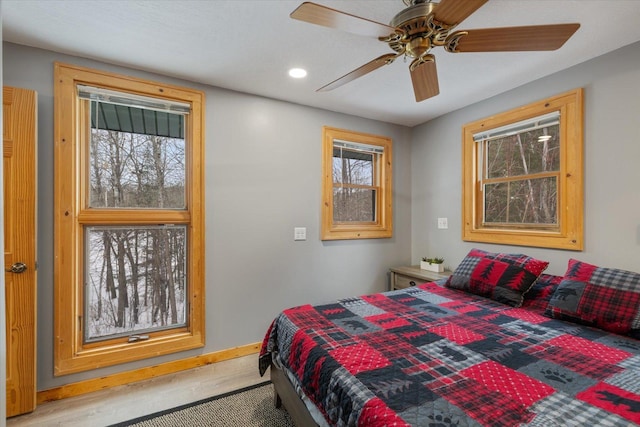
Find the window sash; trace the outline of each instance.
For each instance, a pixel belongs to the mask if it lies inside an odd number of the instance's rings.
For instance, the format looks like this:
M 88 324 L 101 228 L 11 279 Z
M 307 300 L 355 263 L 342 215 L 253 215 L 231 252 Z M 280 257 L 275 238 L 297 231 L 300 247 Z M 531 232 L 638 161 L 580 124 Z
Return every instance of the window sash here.
M 341 148 L 336 148 L 334 144 L 332 168 L 332 173 L 334 185 L 352 185 L 377 186 L 379 182 L 379 167 L 381 154 L 370 152 L 360 152 L 349 149 Z M 362 164 L 361 171 L 370 179 L 355 179 L 351 176 L 347 176 L 344 165 L 351 164 L 354 168 Z M 342 160 L 340 167 L 341 174 L 336 173 L 336 160 Z M 349 179 L 343 179 L 346 175 Z
M 384 152 L 384 148 L 370 145 L 351 142 L 347 142 L 334 139 L 333 142 L 334 147 L 333 152 L 334 159 L 353 159 L 371 163 L 370 174 L 369 184 L 357 183 L 353 183 L 353 178 L 347 182 L 343 179 L 336 181 L 335 162 L 332 166 L 334 179 L 333 204 L 333 211 L 332 220 L 334 224 L 375 224 L 378 218 L 378 211 L 380 192 L 380 174 L 379 170 L 381 157 Z M 351 206 L 352 209 L 357 211 L 345 215 L 341 218 L 337 216 L 338 212 L 344 211 L 345 207 L 341 208 L 336 200 L 336 194 L 341 192 L 348 191 L 363 194 L 368 191 L 371 192 L 371 201 L 370 210 L 367 215 L 363 212 L 358 213 L 356 207 Z M 344 216 L 348 216 L 355 218 L 361 218 L 367 216 L 371 219 L 358 219 L 346 220 Z M 359 157 L 358 153 L 363 153 Z
M 83 337 L 85 343 L 104 341 L 120 337 L 186 327 L 187 323 L 188 304 L 187 255 L 188 239 L 186 226 L 137 226 L 133 227 L 113 226 L 94 226 L 84 227 L 84 257 L 85 285 Z M 152 249 L 162 251 L 162 244 L 169 244 L 162 237 L 181 237 L 181 251 L 171 252 L 171 258 L 182 257 L 172 261 L 170 265 L 163 265 L 167 253 L 155 253 L 136 246 L 137 252 L 129 257 L 126 253 L 119 254 L 119 246 L 106 248 L 110 253 L 106 255 L 103 241 L 98 233 L 109 233 L 108 239 L 121 238 L 117 233 L 136 234 L 142 232 L 147 235 L 148 240 L 141 242 L 153 245 Z M 104 302 L 109 305 L 100 314 L 100 318 L 115 317 L 113 324 L 103 319 L 98 325 L 97 312 Z M 153 282 L 156 278 L 166 283 L 166 296 L 160 284 Z M 167 317 L 167 323 L 161 316 L 165 313 L 177 316 L 175 321 Z M 122 257 L 122 263 L 113 263 L 113 257 Z M 131 282 L 135 268 L 138 283 Z M 118 306 L 112 310 L 114 302 L 109 303 L 109 299 L 117 301 Z M 162 236 L 163 232 L 172 232 L 175 236 Z M 132 317 L 138 317 L 133 325 L 130 321 Z M 174 269 L 182 273 L 176 278 Z M 127 291 L 122 293 L 120 288 L 124 285 Z M 118 300 L 123 295 L 127 296 L 125 301 Z M 148 313 L 158 308 L 159 313 Z M 145 327 L 145 320 L 139 320 L 143 316 L 147 318 Z M 117 321 L 122 321 L 124 325 L 117 325 Z M 172 307 L 176 309 L 176 313 L 171 313 Z M 111 296 L 102 294 L 111 291 Z M 132 243 L 129 239 L 127 247 Z M 143 286 L 139 282 L 144 279 Z
M 79 248 L 85 248 L 82 270 L 84 274 L 85 288 L 88 284 L 89 264 L 87 264 L 87 253 L 89 246 L 87 239 L 87 231 L 93 228 L 100 227 L 104 229 L 122 226 L 123 222 L 132 228 L 156 227 L 177 226 L 183 227 L 191 222 L 191 212 L 186 205 L 189 190 L 187 177 L 188 169 L 188 156 L 190 144 L 188 133 L 183 136 L 184 143 L 183 198 L 184 202 L 182 206 L 124 207 L 119 206 L 99 207 L 91 205 L 91 164 L 91 144 L 94 128 L 90 119 L 92 104 L 87 101 L 79 95 L 80 103 L 82 107 L 80 117 L 84 119 L 79 128 L 84 130 L 80 133 L 79 146 L 82 157 L 88 159 L 84 162 L 83 173 L 79 175 L 80 187 L 86 189 L 83 193 L 84 201 L 78 216 L 78 225 L 82 231 L 77 234 Z M 185 331 L 188 326 L 188 319 L 165 327 L 155 327 L 138 330 L 134 328 L 128 331 L 94 338 L 89 337 L 87 327 L 89 323 L 87 308 L 83 303 L 82 326 L 82 336 L 78 343 L 80 347 L 93 348 L 98 345 L 116 342 L 121 338 L 143 333 L 152 334 L 174 331 Z M 136 108 L 160 111 L 160 108 L 149 108 L 142 101 L 148 97 L 142 97 L 131 94 L 133 101 L 128 104 L 123 101 L 119 105 L 129 105 Z M 112 96 L 118 95 L 120 100 L 125 100 L 129 94 L 123 92 L 109 91 L 103 91 Z M 184 264 L 189 264 L 188 238 L 188 229 L 185 228 L 186 247 Z M 84 303 L 87 303 L 89 296 L 85 289 L 82 293 Z M 180 116 L 185 119 L 185 130 L 190 109 Z M 185 303 L 185 315 L 187 312 L 188 299 Z M 168 107 L 165 111 L 172 110 Z
M 88 124 L 90 131 L 84 134 L 89 141 L 85 143 L 87 155 L 87 169 L 82 178 L 87 192 L 86 199 L 88 208 L 97 209 L 126 209 L 130 210 L 151 209 L 173 209 L 182 210 L 186 209 L 187 188 L 186 183 L 187 166 L 186 158 L 188 141 L 184 138 L 180 139 L 152 135 L 104 130 L 98 130 Z M 157 168 L 154 164 L 156 156 L 161 159 Z M 119 158 L 114 158 L 113 150 L 117 150 Z M 146 161 L 147 165 L 142 169 Z
M 503 134 L 494 138 L 474 139 L 477 146 L 477 160 L 480 173 L 479 177 L 482 181 L 486 181 L 498 179 L 515 177 L 517 179 L 524 177 L 533 176 L 543 174 L 550 172 L 558 172 L 560 165 L 558 159 L 555 167 L 534 172 L 524 170 L 520 173 L 511 173 L 506 175 L 494 176 L 490 177 L 489 145 L 495 143 L 496 140 L 529 132 L 539 129 L 544 129 L 556 126 L 559 133 L 559 122 L 552 123 L 545 123 L 544 125 L 517 131 L 507 134 Z M 558 147 L 551 147 L 550 151 L 561 150 L 560 143 L 558 140 Z M 541 140 L 537 142 L 544 144 Z M 507 144 L 513 144 L 508 141 Z M 529 166 L 527 170 L 532 169 Z M 559 117 L 559 113 L 556 115 Z
M 473 135 L 473 139 L 477 145 L 478 177 L 478 188 L 481 195 L 478 199 L 482 201 L 480 210 L 478 214 L 483 227 L 492 228 L 525 228 L 557 231 L 559 227 L 558 197 L 559 165 L 549 170 L 530 172 L 531 165 L 518 163 L 522 170 L 508 168 L 510 173 L 502 175 L 490 176 L 490 144 L 497 144 L 499 140 L 504 140 L 506 150 L 518 144 L 508 138 L 526 134 L 536 130 L 560 126 L 560 110 L 549 113 Z M 497 206 L 503 213 L 499 214 L 490 209 L 489 200 L 490 188 L 494 190 L 505 188 L 506 185 L 507 199 L 502 202 L 498 199 L 492 199 L 492 203 L 504 203 Z M 553 193 L 542 194 L 536 191 L 537 187 L 533 183 L 538 184 L 550 178 L 554 179 Z M 539 222 L 514 219 L 522 216 L 543 219 Z M 524 194 L 511 194 L 511 187 L 517 188 L 522 185 Z M 502 221 L 490 219 L 490 215 L 506 215 Z M 513 217 L 511 207 L 512 202 L 519 216 Z M 520 150 L 530 148 L 531 141 L 529 137 L 529 144 L 520 146 Z M 509 162 L 514 160 L 505 155 L 504 162 Z M 548 214 L 553 213 L 553 219 L 549 221 Z M 547 196 L 547 203 L 539 199 Z M 503 164 L 497 164 L 499 170 Z M 540 206 L 549 207 L 543 210 Z M 524 156 L 521 152 L 517 157 Z M 537 153 L 542 156 L 546 153 Z M 522 158 L 522 163 L 527 161 Z

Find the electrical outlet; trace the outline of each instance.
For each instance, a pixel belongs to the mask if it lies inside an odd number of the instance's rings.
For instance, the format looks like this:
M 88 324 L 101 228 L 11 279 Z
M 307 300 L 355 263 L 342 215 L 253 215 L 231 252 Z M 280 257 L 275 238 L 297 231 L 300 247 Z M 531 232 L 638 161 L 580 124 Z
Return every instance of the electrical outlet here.
M 438 229 L 448 229 L 448 219 L 446 218 L 439 218 L 437 219 Z

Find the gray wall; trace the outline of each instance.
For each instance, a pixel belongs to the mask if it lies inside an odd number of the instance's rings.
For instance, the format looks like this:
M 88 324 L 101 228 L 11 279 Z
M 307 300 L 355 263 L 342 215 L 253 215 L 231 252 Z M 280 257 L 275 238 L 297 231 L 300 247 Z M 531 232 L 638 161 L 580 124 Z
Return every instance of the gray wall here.
M 640 125 L 640 42 L 411 129 L 196 84 L 47 51 L 10 44 L 3 45 L 4 84 L 35 89 L 39 94 L 39 171 L 38 390 L 42 390 L 72 382 L 260 341 L 269 322 L 282 308 L 307 303 L 318 303 L 343 297 L 380 291 L 387 287 L 387 269 L 395 264 L 417 263 L 422 256 L 443 256 L 452 269 L 473 246 L 496 251 L 523 252 L 552 262 L 547 272 L 563 275 L 569 257 L 612 267 L 640 271 Z M 53 278 L 53 182 L 53 61 L 60 61 L 198 88 L 206 92 L 206 250 L 207 346 L 203 349 L 57 378 L 53 378 Z M 585 87 L 585 250 L 581 252 L 470 243 L 461 241 L 461 127 L 466 123 L 578 87 Z M 325 125 L 384 135 L 394 138 L 394 235 L 392 239 L 322 243 L 319 239 L 321 126 Z M 293 242 L 293 227 L 307 226 L 308 241 Z M 437 230 L 436 218 L 448 217 L 449 230 Z
M 38 389 L 43 390 L 80 380 L 261 341 L 271 320 L 284 308 L 307 303 L 319 303 L 353 295 L 383 291 L 387 285 L 387 271 L 390 266 L 409 263 L 411 242 L 410 128 L 388 124 L 196 84 L 47 51 L 7 43 L 3 45 L 4 85 L 35 89 L 38 93 L 38 136 L 39 140 L 38 169 Z M 58 378 L 53 377 L 53 116 L 53 61 L 64 62 L 198 88 L 206 92 L 206 291 L 207 311 L 206 348 Z M 321 173 L 321 129 L 323 125 L 390 136 L 394 142 L 393 180 L 394 184 L 394 238 L 388 239 L 323 243 L 319 240 Z M 293 242 L 293 232 L 296 226 L 307 227 L 307 241 Z
M 455 267 L 473 246 L 487 250 L 525 253 L 551 262 L 546 272 L 563 275 L 570 257 L 604 266 L 640 271 L 640 83 L 640 43 L 636 43 L 495 97 L 451 113 L 412 129 L 412 259 L 415 263 L 423 256 L 443 256 L 450 267 Z M 585 181 L 585 250 L 580 252 L 462 242 L 461 193 L 461 129 L 464 124 L 578 87 L 585 87 L 584 171 Z M 437 229 L 437 217 L 449 217 L 449 230 Z

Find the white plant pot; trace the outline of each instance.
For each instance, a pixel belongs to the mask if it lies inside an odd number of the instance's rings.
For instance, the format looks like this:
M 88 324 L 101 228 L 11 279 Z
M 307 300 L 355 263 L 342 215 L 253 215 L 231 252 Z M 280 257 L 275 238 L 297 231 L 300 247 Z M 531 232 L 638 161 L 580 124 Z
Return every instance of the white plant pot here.
M 420 264 L 420 268 L 424 270 L 441 273 L 444 271 L 444 266 L 441 262 L 441 264 L 434 264 L 423 261 L 421 261 Z

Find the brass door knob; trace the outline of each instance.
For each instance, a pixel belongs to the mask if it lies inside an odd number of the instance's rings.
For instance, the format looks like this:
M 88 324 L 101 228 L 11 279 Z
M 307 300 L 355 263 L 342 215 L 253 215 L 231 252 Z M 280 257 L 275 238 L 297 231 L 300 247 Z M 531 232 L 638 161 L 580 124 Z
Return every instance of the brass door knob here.
M 18 262 L 13 264 L 10 268 L 4 270 L 7 272 L 18 273 L 22 273 L 28 268 L 25 264 L 21 262 Z

